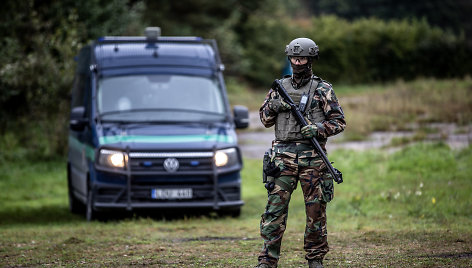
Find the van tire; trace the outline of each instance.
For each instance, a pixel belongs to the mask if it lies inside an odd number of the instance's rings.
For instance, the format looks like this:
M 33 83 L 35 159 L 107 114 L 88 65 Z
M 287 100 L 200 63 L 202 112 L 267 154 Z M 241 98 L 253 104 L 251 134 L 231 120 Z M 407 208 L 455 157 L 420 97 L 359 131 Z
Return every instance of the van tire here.
M 69 195 L 68 193 L 69 199 L 69 209 L 71 213 L 76 214 L 81 214 L 84 212 L 85 208 L 84 204 L 80 202 L 80 200 L 75 197 L 71 189 L 69 187 Z
M 230 213 L 231 217 L 236 218 L 240 217 L 241 213 L 241 208 L 239 207 L 236 209 L 230 210 Z
M 69 205 L 69 209 L 71 213 L 76 214 L 80 214 L 84 213 L 85 209 L 85 205 L 74 195 L 71 182 L 70 173 L 70 168 L 68 165 L 67 172 L 68 192 Z
M 98 219 L 98 212 L 94 209 L 93 205 L 94 201 L 94 196 L 93 191 L 89 186 L 87 197 L 86 209 L 85 214 L 86 220 L 89 222 Z

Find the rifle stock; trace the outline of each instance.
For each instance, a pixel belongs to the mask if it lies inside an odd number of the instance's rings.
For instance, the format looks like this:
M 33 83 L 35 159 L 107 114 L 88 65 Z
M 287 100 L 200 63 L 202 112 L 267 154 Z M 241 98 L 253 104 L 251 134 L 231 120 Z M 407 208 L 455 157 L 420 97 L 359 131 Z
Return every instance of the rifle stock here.
M 275 80 L 272 85 L 272 88 L 276 90 L 285 102 L 291 106 L 291 112 L 295 115 L 296 119 L 301 126 L 307 126 L 308 124 L 303 115 L 298 109 L 296 105 L 283 86 L 279 80 Z M 328 159 L 326 155 L 318 142 L 314 136 L 310 140 L 315 150 L 327 167 L 329 171 L 333 178 L 338 184 L 343 182 L 342 173 L 338 170 L 332 166 L 331 162 Z

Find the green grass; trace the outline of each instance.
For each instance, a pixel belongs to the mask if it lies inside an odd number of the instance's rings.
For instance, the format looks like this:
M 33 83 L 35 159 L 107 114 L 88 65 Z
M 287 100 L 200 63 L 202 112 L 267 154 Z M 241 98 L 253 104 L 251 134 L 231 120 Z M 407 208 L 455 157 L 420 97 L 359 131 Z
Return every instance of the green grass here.
M 243 172 L 243 198 L 246 203 L 240 218 L 218 218 L 214 214 L 174 217 L 161 216 L 150 218 L 133 216 L 107 222 L 85 222 L 84 218 L 68 212 L 64 161 L 57 160 L 37 163 L 3 162 L 0 168 L 0 257 L 1 266 L 81 266 L 108 267 L 137 265 L 159 267 L 250 267 L 256 264 L 257 254 L 261 246 L 258 225 L 266 200 L 266 194 L 260 179 L 261 162 L 257 160 L 246 160 Z M 339 150 L 330 154 L 330 158 L 344 174 L 345 182 L 335 186 L 335 199 L 328 205 L 328 227 L 331 252 L 326 256 L 325 267 L 470 267 L 472 255 L 472 205 L 470 175 L 472 171 L 472 148 L 454 152 L 443 144 L 417 144 L 391 154 L 381 151 L 356 152 Z M 301 190 L 297 189 L 294 193 L 290 206 L 288 225 L 284 239 L 280 267 L 304 267 L 303 234 L 305 217 Z

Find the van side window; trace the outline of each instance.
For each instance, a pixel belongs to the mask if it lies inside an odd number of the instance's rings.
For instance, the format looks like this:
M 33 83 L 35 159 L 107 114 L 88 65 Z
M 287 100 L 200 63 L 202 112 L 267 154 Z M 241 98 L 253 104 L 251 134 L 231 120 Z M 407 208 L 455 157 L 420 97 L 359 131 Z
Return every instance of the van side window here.
M 86 75 L 80 74 L 76 74 L 73 85 L 72 93 L 71 108 L 77 107 L 80 106 L 84 106 L 84 96 L 86 79 Z
M 77 69 L 72 89 L 72 93 L 71 108 L 82 106 L 88 106 L 85 100 L 86 91 L 90 90 L 90 84 L 89 80 L 90 76 L 89 66 L 90 64 L 90 55 L 91 51 L 90 46 L 85 46 L 80 52 L 78 58 Z

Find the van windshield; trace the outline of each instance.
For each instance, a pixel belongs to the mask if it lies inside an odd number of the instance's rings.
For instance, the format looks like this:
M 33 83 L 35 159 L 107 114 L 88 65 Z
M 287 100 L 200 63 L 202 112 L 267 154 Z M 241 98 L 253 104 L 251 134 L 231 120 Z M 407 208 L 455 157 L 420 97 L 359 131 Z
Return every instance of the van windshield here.
M 98 89 L 98 110 L 103 120 L 118 121 L 167 121 L 171 122 L 206 121 L 221 121 L 225 116 L 225 106 L 222 94 L 218 80 L 205 77 L 179 75 L 159 74 L 149 74 L 145 75 L 134 75 L 126 76 L 106 77 L 99 80 Z

